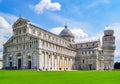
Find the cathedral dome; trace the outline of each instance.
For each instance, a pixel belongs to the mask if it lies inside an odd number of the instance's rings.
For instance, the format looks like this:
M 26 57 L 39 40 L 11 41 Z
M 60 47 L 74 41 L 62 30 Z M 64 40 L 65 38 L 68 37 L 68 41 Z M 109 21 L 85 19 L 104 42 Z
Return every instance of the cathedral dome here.
M 62 36 L 69 36 L 74 37 L 74 36 L 71 31 L 67 28 L 67 26 L 65 26 L 65 28 L 61 31 L 59 35 Z

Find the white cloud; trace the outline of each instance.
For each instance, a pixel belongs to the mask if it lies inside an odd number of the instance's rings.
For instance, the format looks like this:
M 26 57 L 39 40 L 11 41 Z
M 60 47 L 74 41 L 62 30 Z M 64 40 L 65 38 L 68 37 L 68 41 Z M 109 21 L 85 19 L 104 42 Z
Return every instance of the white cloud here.
M 115 56 L 115 62 L 120 62 L 120 56 Z
M 5 43 L 12 34 L 12 24 L 16 19 L 16 17 L 12 15 L 8 14 L 0 13 L 0 56 L 2 56 L 3 47 L 4 41 Z
M 81 39 L 79 38 L 83 37 L 81 38 L 86 37 L 89 35 L 83 31 L 83 30 L 79 28 L 80 29 L 75 28 L 74 29 L 70 29 L 75 36 L 75 37 Z
M 0 18 L 0 50 L 2 53 L 3 43 L 7 40 L 6 37 L 8 37 L 10 34 L 11 36 L 11 26 L 1 15 Z M 0 52 L 0 54 L 1 54 L 1 53 Z
M 64 28 L 65 27 L 54 27 L 56 28 L 51 28 L 50 31 L 51 32 L 55 34 L 59 35 L 60 33 Z
M 1 23 L 0 28 L 4 27 L 2 28 L 9 28 L 10 26 L 8 22 L 1 16 L 0 17 L 0 22 L 1 20 L 0 25 Z
M 116 50 L 115 53 L 116 56 L 120 56 L 120 50 Z
M 61 10 L 61 6 L 60 3 L 56 2 L 51 2 L 51 0 L 41 0 L 39 3 L 34 6 L 33 7 L 35 11 L 39 14 L 43 13 L 44 10 L 54 11 L 58 11 Z
M 14 21 L 15 23 L 15 19 L 16 21 L 18 17 L 15 16 L 10 14 L 2 13 L 0 11 L 0 16 L 2 16 L 9 24 L 13 24 Z
M 1 42 L 3 40 L 4 42 L 4 37 L 10 37 L 8 36 L 12 34 L 12 29 L 10 24 L 1 16 L 0 17 L 0 34 Z

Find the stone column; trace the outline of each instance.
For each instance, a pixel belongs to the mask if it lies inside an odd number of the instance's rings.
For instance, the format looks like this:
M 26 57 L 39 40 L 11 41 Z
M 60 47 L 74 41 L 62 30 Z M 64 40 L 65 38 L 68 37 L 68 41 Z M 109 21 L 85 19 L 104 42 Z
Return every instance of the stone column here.
M 54 68 L 53 69 L 54 65 L 53 61 L 54 63 L 53 59 L 54 61 L 53 55 L 52 53 L 51 62 L 52 60 L 52 65 L 51 69 L 53 70 Z
M 60 67 L 62 71 L 62 56 L 60 56 Z
M 47 62 L 46 67 L 47 71 L 49 68 L 49 54 L 47 52 L 46 57 L 46 64 Z
M 63 56 L 63 70 L 65 70 L 65 56 Z
M 50 54 L 50 70 L 52 70 L 52 54 Z
M 66 68 L 68 71 L 68 57 L 66 57 Z
M 39 57 L 38 60 L 39 60 L 38 63 L 39 61 L 38 69 L 41 69 L 41 53 L 39 53 L 38 56 Z
M 70 58 L 70 68 L 73 69 L 72 62 L 72 58 Z
M 27 55 L 23 54 L 23 69 L 26 69 L 27 65 L 26 67 L 26 56 Z
M 40 55 L 39 54 L 40 58 L 40 69 L 42 69 L 43 71 L 44 63 L 44 53 L 42 51 Z
M 67 62 L 66 59 L 68 58 L 64 57 L 64 70 L 66 70 L 66 66 Z
M 55 61 L 54 59 L 55 63 L 55 70 L 57 70 L 57 56 L 54 57 Z
M 36 60 L 36 64 L 38 70 L 39 68 L 39 54 L 37 53 Z
M 45 53 L 45 71 L 47 68 L 47 53 Z
M 5 59 L 6 67 L 9 67 L 9 56 L 7 55 Z
M 60 64 L 60 56 L 57 56 L 57 70 L 59 70 Z
M 43 68 L 42 68 L 44 71 L 45 67 L 45 53 L 43 53 Z
M 55 58 L 53 53 L 52 58 L 52 70 L 56 69 L 55 68 Z
M 70 70 L 70 58 L 68 58 L 68 70 Z
M 16 56 L 14 52 L 13 57 L 13 67 L 14 67 L 18 66 L 16 64 Z
M 52 69 L 51 68 L 51 56 L 49 54 L 48 59 L 48 70 Z
M 69 69 L 71 69 L 71 58 L 69 58 Z
M 70 58 L 70 69 L 74 68 L 73 67 L 72 58 Z
M 62 56 L 62 64 L 61 62 L 62 66 L 62 70 L 64 70 L 64 56 Z

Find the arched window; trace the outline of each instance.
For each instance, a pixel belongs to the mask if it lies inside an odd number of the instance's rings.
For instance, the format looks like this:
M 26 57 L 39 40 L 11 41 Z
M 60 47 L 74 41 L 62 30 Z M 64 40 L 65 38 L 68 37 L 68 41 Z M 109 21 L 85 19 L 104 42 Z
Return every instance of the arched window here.
M 26 33 L 26 29 L 25 30 L 24 28 L 23 33 Z
M 31 56 L 29 54 L 28 59 L 31 59 Z
M 84 60 L 83 58 L 83 62 L 84 64 Z
M 9 57 L 9 60 L 12 60 L 12 57 Z

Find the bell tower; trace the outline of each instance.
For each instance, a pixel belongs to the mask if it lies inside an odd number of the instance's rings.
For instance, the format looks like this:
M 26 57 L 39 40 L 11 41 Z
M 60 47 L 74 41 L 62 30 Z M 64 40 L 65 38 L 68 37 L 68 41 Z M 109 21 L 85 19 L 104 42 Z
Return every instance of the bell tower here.
M 114 31 L 112 30 L 105 30 L 104 33 L 104 35 L 102 39 L 102 47 L 104 55 L 104 69 L 106 70 L 110 70 L 114 69 L 114 58 L 115 44 L 115 40 Z

